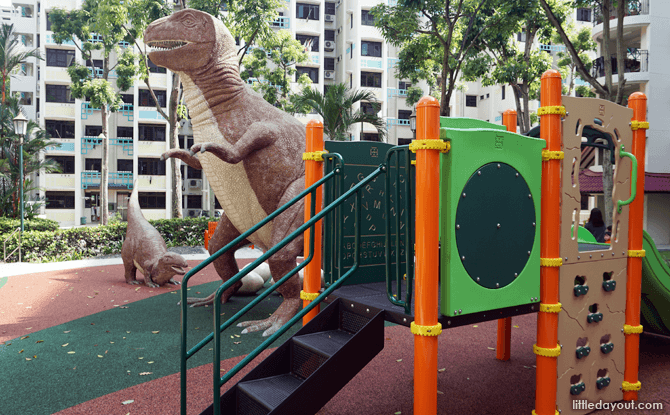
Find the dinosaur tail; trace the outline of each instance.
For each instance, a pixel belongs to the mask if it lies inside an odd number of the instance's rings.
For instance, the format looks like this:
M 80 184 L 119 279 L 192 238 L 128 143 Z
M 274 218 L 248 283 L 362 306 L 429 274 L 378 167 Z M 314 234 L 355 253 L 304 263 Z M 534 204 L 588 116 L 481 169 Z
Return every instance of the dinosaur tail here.
M 130 197 L 128 204 L 128 217 L 129 223 L 131 217 L 141 216 L 143 217 L 140 207 L 138 193 L 138 183 L 136 179 L 133 184 L 133 190 Z

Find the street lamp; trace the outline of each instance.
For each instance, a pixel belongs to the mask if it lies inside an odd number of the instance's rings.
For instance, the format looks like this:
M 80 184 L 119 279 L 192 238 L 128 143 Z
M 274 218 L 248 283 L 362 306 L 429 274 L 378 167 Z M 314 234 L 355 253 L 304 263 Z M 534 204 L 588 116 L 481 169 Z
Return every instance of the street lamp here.
M 410 124 L 410 128 L 413 134 L 413 139 L 416 139 L 416 111 L 415 107 L 413 107 L 411 115 L 409 117 Z
M 13 120 L 14 128 L 14 132 L 19 135 L 20 139 L 19 144 L 19 157 L 20 187 L 20 232 L 23 233 L 24 229 L 24 206 L 23 183 L 24 166 L 23 165 L 23 150 L 24 138 L 26 131 L 28 120 L 20 110 L 19 113 Z

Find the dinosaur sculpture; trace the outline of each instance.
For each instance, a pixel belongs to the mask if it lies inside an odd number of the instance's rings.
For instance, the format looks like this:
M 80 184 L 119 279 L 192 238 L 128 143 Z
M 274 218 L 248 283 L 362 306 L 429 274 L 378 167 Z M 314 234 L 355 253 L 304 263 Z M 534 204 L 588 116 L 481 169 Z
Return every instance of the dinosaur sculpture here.
M 165 67 L 179 74 L 184 88 L 184 95 L 192 123 L 195 143 L 189 151 L 174 149 L 163 154 L 162 159 L 173 157 L 180 159 L 193 168 L 204 170 L 224 211 L 216 230 L 209 243 L 209 254 L 214 253 L 304 190 L 304 163 L 301 156 L 305 150 L 305 127 L 293 117 L 269 104 L 240 78 L 235 41 L 223 23 L 206 13 L 190 9 L 186 9 L 154 22 L 145 30 L 144 41 L 151 49 L 149 56 L 154 64 Z M 215 269 L 224 282 L 239 272 L 233 251 L 252 243 L 264 250 L 274 246 L 303 223 L 304 203 L 297 203 L 230 251 L 214 261 Z M 270 335 L 297 313 L 301 306 L 299 280 L 297 274 L 277 290 L 283 297 L 283 302 L 269 319 L 240 323 L 238 327 L 246 327 L 243 333 L 264 330 L 263 336 Z M 303 239 L 300 235 L 268 260 L 273 276 L 283 276 L 295 267 L 297 256 L 303 252 Z M 193 306 L 211 304 L 214 298 L 213 294 L 205 298 L 190 298 L 187 302 Z M 240 281 L 223 294 L 221 301 L 225 302 L 242 286 Z
M 150 287 L 157 287 L 168 283 L 176 285 L 181 284 L 173 279 L 174 274 L 184 275 L 188 266 L 185 260 L 178 254 L 167 251 L 167 245 L 157 230 L 146 220 L 141 211 L 138 197 L 137 182 L 135 182 L 128 206 L 128 223 L 127 230 L 121 253 L 125 271 L 125 279 L 128 284 L 140 284 L 136 279 L 136 271 L 139 270 L 144 276 L 145 284 Z

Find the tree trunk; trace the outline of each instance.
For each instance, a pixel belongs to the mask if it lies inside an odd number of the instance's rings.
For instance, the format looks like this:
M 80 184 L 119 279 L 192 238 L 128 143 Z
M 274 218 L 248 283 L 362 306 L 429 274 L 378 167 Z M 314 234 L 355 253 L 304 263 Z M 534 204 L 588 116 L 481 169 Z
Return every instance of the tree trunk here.
M 628 2 L 619 1 L 617 7 L 617 30 L 616 34 L 617 38 L 617 60 L 618 82 L 618 88 L 615 102 L 619 105 L 621 105 L 623 98 L 623 91 L 626 80 L 625 79 L 625 67 L 626 51 L 622 40 L 623 38 L 623 21 L 625 13 L 625 7 Z
M 602 2 L 603 24 L 603 39 L 602 44 L 603 56 L 603 61 L 605 72 L 605 77 L 606 87 L 608 95 L 605 99 L 612 101 L 614 97 L 613 96 L 612 74 L 611 55 L 609 44 L 610 38 L 610 0 L 605 0 Z
M 604 220 L 606 225 L 608 226 L 612 225 L 612 221 L 614 209 L 614 204 L 612 199 L 613 179 L 613 166 L 611 162 L 611 152 L 608 150 L 603 150 L 603 159 L 602 163 L 603 169 L 602 177 L 603 183 L 604 205 Z
M 523 111 L 520 97 L 520 93 L 518 85 L 509 84 L 512 86 L 512 90 L 514 94 L 514 97 L 517 110 L 517 123 L 523 130 Z
M 179 94 L 180 80 L 178 74 L 173 73 L 172 78 L 172 87 L 169 106 L 169 118 L 170 148 L 179 148 L 178 133 L 178 122 L 177 107 L 179 103 Z M 182 178 L 180 169 L 181 161 L 173 157 L 171 158 L 172 178 L 172 218 L 183 218 L 182 207 Z

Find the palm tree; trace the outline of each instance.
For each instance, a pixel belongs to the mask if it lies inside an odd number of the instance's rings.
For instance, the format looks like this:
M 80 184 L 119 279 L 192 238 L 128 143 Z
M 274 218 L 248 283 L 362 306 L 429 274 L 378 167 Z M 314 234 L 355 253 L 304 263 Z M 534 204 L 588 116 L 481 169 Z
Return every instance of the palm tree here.
M 311 108 L 323 117 L 324 133 L 329 139 L 343 141 L 348 140 L 350 127 L 356 123 L 368 123 L 373 125 L 379 133 L 382 142 L 386 136 L 386 126 L 384 120 L 375 112 L 371 113 L 359 110 L 353 111 L 354 103 L 365 101 L 373 102 L 373 108 L 376 108 L 376 97 L 372 91 L 366 90 L 353 90 L 340 82 L 329 87 L 324 95 L 317 90 L 306 86 L 295 99 L 297 104 Z
M 12 71 L 19 65 L 25 62 L 27 58 L 34 57 L 41 60 L 39 49 L 35 49 L 31 50 L 25 49 L 18 39 L 17 35 L 14 31 L 14 24 L 2 24 L 0 31 L 0 69 L 2 78 L 1 93 L 2 91 L 1 102 L 4 106 L 6 102 L 6 88 L 8 79 Z

